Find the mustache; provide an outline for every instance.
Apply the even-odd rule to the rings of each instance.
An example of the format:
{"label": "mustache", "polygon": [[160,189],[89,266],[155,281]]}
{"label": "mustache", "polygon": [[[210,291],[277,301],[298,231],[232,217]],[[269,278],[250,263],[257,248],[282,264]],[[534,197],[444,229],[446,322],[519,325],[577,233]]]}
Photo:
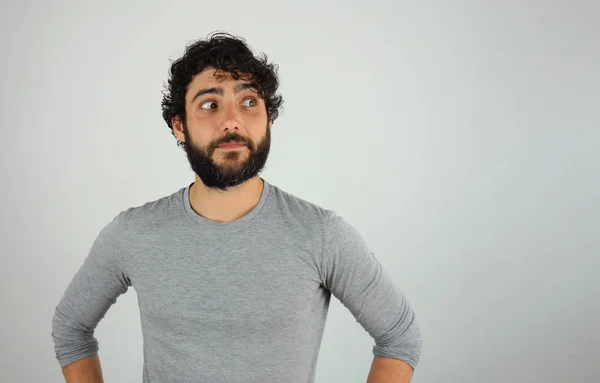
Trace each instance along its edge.
{"label": "mustache", "polygon": [[215,148],[223,144],[229,143],[233,143],[242,144],[247,146],[251,146],[250,140],[249,140],[242,136],[237,133],[232,133],[226,135],[219,139],[213,142],[213,143],[212,147]]}

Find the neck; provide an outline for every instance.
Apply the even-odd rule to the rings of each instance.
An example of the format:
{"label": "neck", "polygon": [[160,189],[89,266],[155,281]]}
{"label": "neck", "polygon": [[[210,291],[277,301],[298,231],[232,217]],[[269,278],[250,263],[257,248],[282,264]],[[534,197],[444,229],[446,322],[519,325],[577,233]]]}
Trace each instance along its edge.
{"label": "neck", "polygon": [[225,223],[236,221],[249,213],[258,203],[261,197],[264,186],[264,181],[258,176],[251,179],[236,187],[230,188],[225,191],[216,189],[207,188],[196,174],[194,184],[190,187],[189,195],[191,207],[195,212],[203,217],[212,221]]}

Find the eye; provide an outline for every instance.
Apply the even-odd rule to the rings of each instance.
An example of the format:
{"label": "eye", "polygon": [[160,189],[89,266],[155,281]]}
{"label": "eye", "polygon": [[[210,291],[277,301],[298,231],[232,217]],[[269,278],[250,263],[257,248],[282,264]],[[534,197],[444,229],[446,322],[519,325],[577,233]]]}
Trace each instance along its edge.
{"label": "eye", "polygon": [[216,102],[212,101],[206,101],[200,105],[200,108],[203,109],[208,110],[215,109],[217,106]]}
{"label": "eye", "polygon": [[243,105],[248,107],[252,107],[256,105],[256,100],[253,98],[248,98],[243,101]]}

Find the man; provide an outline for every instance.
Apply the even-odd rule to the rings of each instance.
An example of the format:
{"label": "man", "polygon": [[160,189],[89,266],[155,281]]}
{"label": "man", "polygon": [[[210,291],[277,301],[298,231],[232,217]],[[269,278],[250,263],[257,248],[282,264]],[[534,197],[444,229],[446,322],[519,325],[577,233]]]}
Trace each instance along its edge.
{"label": "man", "polygon": [[356,230],[335,213],[288,194],[259,176],[269,153],[272,126],[283,100],[277,93],[278,83],[275,65],[267,63],[267,56],[255,57],[243,40],[220,32],[187,47],[184,56],[173,63],[162,105],[164,120],[185,151],[196,181],[164,198],[122,211],[99,233],[85,261],[69,285],[55,311],[52,334],[57,358],[69,383],[102,382],[97,340],[92,332],[116,299],[133,285],[138,295],[144,344],[143,382],[269,382],[304,383],[313,381],[331,294],[338,298],[376,342],[368,383],[409,382],[421,352],[421,335],[412,310]]}

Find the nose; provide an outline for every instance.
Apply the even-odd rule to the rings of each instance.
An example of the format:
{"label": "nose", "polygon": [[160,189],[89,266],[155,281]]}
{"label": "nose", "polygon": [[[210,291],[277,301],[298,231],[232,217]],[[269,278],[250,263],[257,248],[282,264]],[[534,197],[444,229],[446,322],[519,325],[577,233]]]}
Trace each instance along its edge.
{"label": "nose", "polygon": [[226,105],[224,112],[221,126],[224,131],[238,131],[241,127],[241,121],[239,112],[235,105]]}

